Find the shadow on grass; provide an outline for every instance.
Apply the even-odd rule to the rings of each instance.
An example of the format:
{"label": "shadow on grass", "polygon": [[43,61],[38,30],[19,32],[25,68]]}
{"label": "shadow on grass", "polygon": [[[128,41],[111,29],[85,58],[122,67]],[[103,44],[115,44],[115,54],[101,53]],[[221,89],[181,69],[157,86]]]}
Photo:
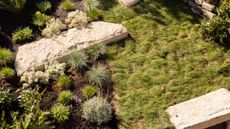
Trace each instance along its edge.
{"label": "shadow on grass", "polygon": [[[171,16],[177,20],[185,20],[185,16],[191,16],[186,18],[186,20],[188,20],[192,23],[200,23],[199,16],[196,15],[192,13],[188,6],[183,3],[183,1],[179,0],[144,0],[134,7],[134,11],[141,14],[150,13],[153,17],[152,19],[161,24],[165,25],[164,19],[166,18],[162,13],[161,11],[162,7],[165,7],[167,13]],[[148,18],[147,16],[146,18]]]}
{"label": "shadow on grass", "polygon": [[108,10],[118,4],[119,3],[115,0],[100,0],[102,10],[103,9],[104,10]]}

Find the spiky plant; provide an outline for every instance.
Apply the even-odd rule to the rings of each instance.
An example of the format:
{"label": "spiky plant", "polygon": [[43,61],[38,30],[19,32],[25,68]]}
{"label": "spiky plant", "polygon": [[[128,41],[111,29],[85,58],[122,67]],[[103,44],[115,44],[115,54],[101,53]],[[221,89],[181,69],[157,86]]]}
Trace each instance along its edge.
{"label": "spiky plant", "polygon": [[33,30],[28,27],[24,27],[26,28],[18,28],[12,35],[12,40],[16,42],[19,41],[21,42],[32,39],[33,35]]}
{"label": "spiky plant", "polygon": [[28,0],[0,0],[0,9],[3,10],[15,13],[19,13],[23,8],[25,4],[27,1]]}
{"label": "spiky plant", "polygon": [[56,122],[61,123],[67,120],[68,120],[69,114],[70,116],[69,106],[66,106],[62,104],[58,103],[54,105],[51,109],[51,113],[53,117]]}
{"label": "spiky plant", "polygon": [[87,67],[88,59],[88,57],[84,52],[76,51],[72,53],[69,58],[68,63],[72,68],[76,68],[78,70],[82,70]]}
{"label": "spiky plant", "polygon": [[44,2],[39,2],[41,3],[37,4],[37,8],[42,12],[46,12],[46,11],[51,9],[52,8],[52,4],[48,1],[42,1]]}
{"label": "spiky plant", "polygon": [[59,94],[58,98],[58,102],[65,104],[69,103],[73,98],[73,93],[72,95],[71,91],[63,91]]}
{"label": "spiky plant", "polygon": [[108,102],[108,101],[100,97],[93,97],[93,98],[86,101],[84,103],[82,107],[83,114],[83,118],[92,122],[98,122],[96,123],[101,124],[109,121],[110,119],[111,121],[112,114],[112,110],[111,106]]}
{"label": "spiky plant", "polygon": [[99,65],[95,67],[95,66],[92,67],[90,71],[87,72],[88,78],[89,76],[89,81],[92,83],[97,85],[101,87],[101,88],[107,84],[108,84],[110,78],[109,73],[105,66],[101,65]]}
{"label": "spiky plant", "polygon": [[12,59],[12,53],[9,49],[1,48],[0,49],[0,65],[2,66],[7,64],[5,63],[9,63]]}
{"label": "spiky plant", "polygon": [[90,57],[93,61],[95,61],[101,57],[105,55],[106,55],[107,52],[105,44],[99,43],[101,44],[94,45],[87,49],[86,52]]}
{"label": "spiky plant", "polygon": [[69,0],[64,0],[66,1],[63,1],[60,5],[61,8],[67,11],[69,11],[74,10],[75,6],[75,3],[73,1]]}
{"label": "spiky plant", "polygon": [[70,87],[71,83],[72,82],[70,77],[63,75],[65,76],[60,76],[57,80],[57,85],[63,89],[68,89]]}
{"label": "spiky plant", "polygon": [[95,8],[99,6],[100,4],[101,3],[97,0],[85,0],[83,1],[84,7],[88,10],[90,10]]}
{"label": "spiky plant", "polygon": [[87,85],[85,86],[84,87],[82,91],[84,96],[88,98],[89,98],[95,95],[97,91],[93,86]]}
{"label": "spiky plant", "polygon": [[12,69],[7,67],[3,67],[1,71],[0,72],[0,77],[4,78],[9,79],[13,78],[15,75],[15,71]]}

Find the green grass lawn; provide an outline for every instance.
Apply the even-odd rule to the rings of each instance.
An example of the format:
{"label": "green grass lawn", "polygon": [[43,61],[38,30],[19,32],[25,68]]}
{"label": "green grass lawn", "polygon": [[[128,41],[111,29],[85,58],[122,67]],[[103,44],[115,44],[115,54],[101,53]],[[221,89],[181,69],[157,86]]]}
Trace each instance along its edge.
{"label": "green grass lawn", "polygon": [[105,21],[123,24],[128,30],[132,38],[125,40],[113,45],[109,46],[109,62],[113,69],[113,79],[116,84],[116,92],[120,98],[115,102],[118,109],[117,113],[122,122],[120,128],[140,129],[158,129],[173,128],[164,109],[170,106],[204,94],[222,87],[230,89],[230,51],[227,51],[213,43],[203,41],[200,32],[200,22],[201,18],[195,16],[187,10],[185,5],[179,4],[178,0],[146,0],[133,8],[127,8],[118,4],[115,0],[102,0],[104,7],[103,14]]}

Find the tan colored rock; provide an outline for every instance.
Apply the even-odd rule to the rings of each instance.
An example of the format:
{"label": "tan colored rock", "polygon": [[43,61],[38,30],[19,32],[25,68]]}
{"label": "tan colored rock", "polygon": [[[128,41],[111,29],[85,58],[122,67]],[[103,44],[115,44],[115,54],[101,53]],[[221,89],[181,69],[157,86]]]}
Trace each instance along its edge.
{"label": "tan colored rock", "polygon": [[72,51],[73,50],[80,50],[88,47],[93,44],[100,43],[105,43],[105,44],[117,41],[127,37],[128,36],[128,32],[127,31],[122,25],[104,22],[93,22],[86,27],[80,30],[74,28],[62,33],[61,35],[51,38],[45,38],[19,47],[18,52],[16,55],[15,65],[16,67],[17,74],[20,75],[24,72],[28,70],[38,69],[42,69],[45,63],[49,61],[56,60],[62,62],[66,60],[66,56],[68,56]]}
{"label": "tan colored rock", "polygon": [[197,5],[201,6],[203,2],[202,0],[194,0],[194,1]]}
{"label": "tan colored rock", "polygon": [[126,6],[130,7],[138,3],[140,0],[119,0],[120,3],[125,5]]}
{"label": "tan colored rock", "polygon": [[215,16],[217,15],[213,13],[204,9],[202,9],[203,14],[207,16],[207,17],[211,19]]}
{"label": "tan colored rock", "polygon": [[215,7],[215,6],[205,2],[202,3],[202,8],[203,8],[211,12],[214,11]]}
{"label": "tan colored rock", "polygon": [[183,102],[173,106],[170,106],[166,111],[170,116],[170,121],[175,125],[176,129],[203,129],[230,120],[230,92],[223,88],[218,90],[217,90],[196,98]]}

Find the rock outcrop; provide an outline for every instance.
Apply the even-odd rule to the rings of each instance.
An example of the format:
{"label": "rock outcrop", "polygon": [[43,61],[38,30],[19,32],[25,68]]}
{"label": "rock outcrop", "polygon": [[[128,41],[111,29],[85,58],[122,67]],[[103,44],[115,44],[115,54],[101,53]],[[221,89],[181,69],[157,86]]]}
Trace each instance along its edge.
{"label": "rock outcrop", "polygon": [[112,43],[127,37],[128,36],[128,32],[127,31],[122,25],[104,22],[93,22],[87,25],[85,28],[81,29],[76,29],[74,28],[62,33],[61,35],[51,38],[44,38],[38,41],[35,41],[31,43],[23,45],[24,46],[19,47],[16,56],[15,64],[17,73],[19,75],[28,70],[40,70],[44,68],[44,64],[49,61],[56,60],[62,62],[66,60],[68,55],[75,50],[81,50],[86,48],[94,44],[101,43],[106,43],[104,44]]}
{"label": "rock outcrop", "polygon": [[188,4],[191,8],[191,10],[195,13],[200,15],[203,14],[207,16],[207,17],[211,19],[212,18],[215,16],[215,6],[211,4],[210,3],[210,2],[203,0],[184,0],[184,2]]}

